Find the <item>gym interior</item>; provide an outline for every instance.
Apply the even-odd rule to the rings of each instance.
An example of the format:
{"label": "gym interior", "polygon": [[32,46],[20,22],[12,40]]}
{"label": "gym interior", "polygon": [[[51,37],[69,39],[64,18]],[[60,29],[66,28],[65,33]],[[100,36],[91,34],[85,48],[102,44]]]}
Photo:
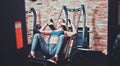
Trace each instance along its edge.
{"label": "gym interior", "polygon": [[[0,64],[6,66],[12,66],[10,65],[17,66],[111,66],[115,66],[120,65],[118,62],[119,60],[119,54],[118,49],[114,51],[115,40],[118,33],[118,30],[117,30],[119,22],[119,7],[120,1],[118,0],[114,1],[114,0],[75,0],[47,0],[20,0],[4,1],[4,0],[0,2],[1,7],[0,14],[1,14],[0,23],[1,28],[0,31],[2,37],[0,38],[1,42],[0,51],[1,49],[0,58]],[[74,42],[72,46],[69,46],[73,49],[70,52],[70,57],[67,59],[62,60],[57,64],[53,64],[49,62],[46,61],[38,52],[38,56],[39,58],[34,59],[28,58],[28,55],[30,51],[32,40],[34,33],[34,29],[37,24],[43,25],[51,19],[53,20],[54,24],[50,25],[47,29],[47,30],[51,30],[55,29],[52,26],[57,24],[57,20],[61,18],[64,18],[67,24],[69,18],[73,24],[74,22],[75,28],[76,26],[77,34],[75,38],[74,37]],[[47,40],[47,36],[44,36],[45,40]]]}

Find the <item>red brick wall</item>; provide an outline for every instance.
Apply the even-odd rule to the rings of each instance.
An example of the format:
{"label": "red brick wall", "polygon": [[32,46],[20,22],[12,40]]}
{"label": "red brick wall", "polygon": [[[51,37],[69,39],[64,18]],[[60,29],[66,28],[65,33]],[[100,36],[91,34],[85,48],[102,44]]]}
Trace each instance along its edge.
{"label": "red brick wall", "polygon": [[[107,33],[108,27],[107,29],[108,23],[107,25],[108,21],[108,0],[37,0],[33,2],[29,0],[25,0],[26,9],[27,11],[30,7],[34,7],[36,9],[37,15],[37,23],[42,25],[46,22],[51,18],[56,22],[60,13],[60,9],[61,10],[63,5],[65,5],[69,8],[79,8],[81,4],[85,4],[86,14],[86,26],[90,27],[90,48],[97,51],[102,51],[106,53],[107,47]],[[30,14],[26,14],[27,30],[28,33],[33,33],[31,32],[33,21],[33,16],[30,12]],[[77,16],[78,13],[69,13],[69,18],[72,20],[76,20]],[[30,43],[32,38],[32,35],[28,35],[28,43]],[[64,14],[62,14],[63,19],[64,18]],[[78,23],[81,24],[81,23],[82,22]],[[75,21],[74,23],[76,23]]]}

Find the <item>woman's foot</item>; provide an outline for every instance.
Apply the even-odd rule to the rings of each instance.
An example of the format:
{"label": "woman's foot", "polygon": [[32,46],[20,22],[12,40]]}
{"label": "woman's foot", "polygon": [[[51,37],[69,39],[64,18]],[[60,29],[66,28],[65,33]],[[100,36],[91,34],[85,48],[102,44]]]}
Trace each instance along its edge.
{"label": "woman's foot", "polygon": [[51,59],[47,59],[47,61],[52,62],[52,63],[57,64],[57,62],[58,58],[56,57],[52,57]]}
{"label": "woman's foot", "polygon": [[35,58],[35,52],[33,51],[32,50],[28,56],[30,58]]}

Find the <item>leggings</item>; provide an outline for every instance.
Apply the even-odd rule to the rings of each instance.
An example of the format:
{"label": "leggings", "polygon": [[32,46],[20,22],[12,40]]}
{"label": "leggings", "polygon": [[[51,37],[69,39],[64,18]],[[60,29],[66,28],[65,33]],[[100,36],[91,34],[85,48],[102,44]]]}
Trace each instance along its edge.
{"label": "leggings", "polygon": [[35,51],[37,44],[40,44],[40,49],[42,53],[43,51],[43,54],[50,57],[50,56],[54,56],[56,53],[58,55],[62,46],[63,38],[64,40],[64,35],[60,35],[59,38],[58,42],[56,43],[58,44],[46,44],[46,43],[42,36],[40,36],[42,35],[38,33],[34,35],[31,48],[31,51]]}

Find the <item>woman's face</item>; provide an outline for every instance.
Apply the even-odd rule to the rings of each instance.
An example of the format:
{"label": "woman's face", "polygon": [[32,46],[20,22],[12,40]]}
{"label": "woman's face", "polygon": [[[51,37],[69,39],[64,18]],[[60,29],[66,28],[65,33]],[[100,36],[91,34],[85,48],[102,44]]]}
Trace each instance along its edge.
{"label": "woman's face", "polygon": [[59,19],[59,22],[57,27],[58,29],[62,28],[63,30],[62,23],[64,23],[63,19]]}

